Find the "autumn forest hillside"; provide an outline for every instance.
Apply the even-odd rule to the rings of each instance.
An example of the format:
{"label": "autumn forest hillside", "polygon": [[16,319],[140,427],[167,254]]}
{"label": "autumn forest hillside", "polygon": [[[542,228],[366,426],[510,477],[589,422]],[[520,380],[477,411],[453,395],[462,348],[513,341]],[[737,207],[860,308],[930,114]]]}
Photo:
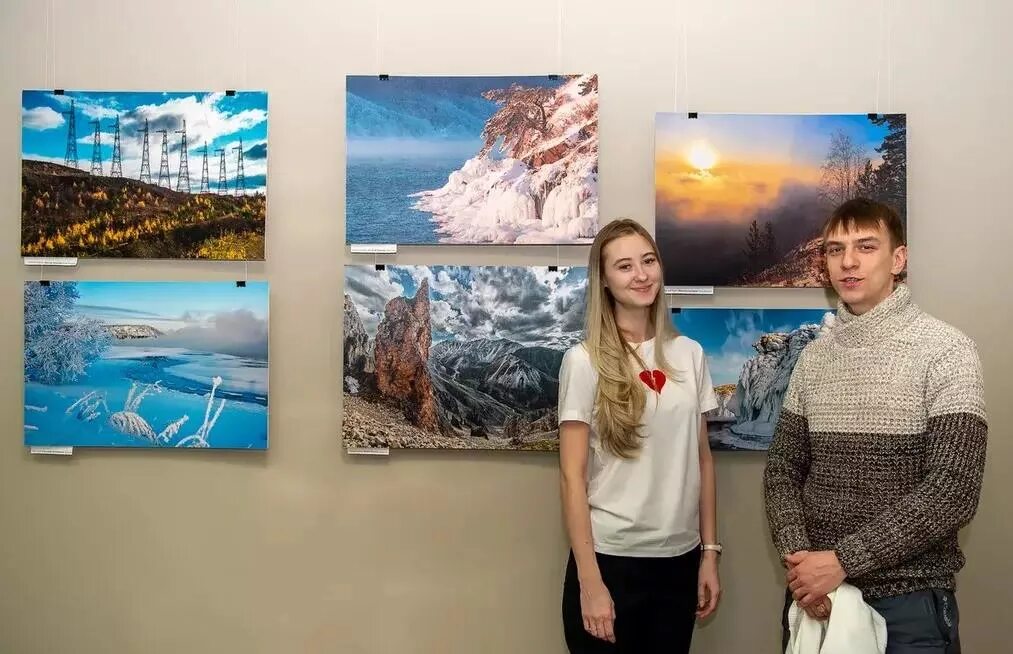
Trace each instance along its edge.
{"label": "autumn forest hillside", "polygon": [[22,255],[63,257],[207,259],[230,260],[263,260],[266,198],[263,194],[234,195],[178,192],[167,188],[122,177],[99,176],[58,164],[26,159],[22,163]]}

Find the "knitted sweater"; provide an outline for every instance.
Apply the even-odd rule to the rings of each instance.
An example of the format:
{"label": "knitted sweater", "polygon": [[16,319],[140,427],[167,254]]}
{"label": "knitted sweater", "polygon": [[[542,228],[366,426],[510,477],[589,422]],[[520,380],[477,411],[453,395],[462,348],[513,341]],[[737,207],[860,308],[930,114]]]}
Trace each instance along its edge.
{"label": "knitted sweater", "polygon": [[907,285],[900,284],[888,298],[860,317],[839,304],[836,323],[829,334],[810,343],[803,351],[790,380],[764,472],[766,511],[775,547],[783,555],[801,550],[835,550],[850,583],[862,590],[868,600],[934,587],[954,590],[955,573],[965,565],[956,532],[971,520],[977,509],[986,454],[987,426],[980,361],[974,343],[957,329],[924,313],[911,299]]}

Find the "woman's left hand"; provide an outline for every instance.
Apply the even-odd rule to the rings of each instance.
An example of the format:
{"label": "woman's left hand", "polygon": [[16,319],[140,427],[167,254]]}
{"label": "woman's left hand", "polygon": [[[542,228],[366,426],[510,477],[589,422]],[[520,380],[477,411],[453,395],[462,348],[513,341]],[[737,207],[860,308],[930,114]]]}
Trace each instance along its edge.
{"label": "woman's left hand", "polygon": [[698,619],[703,619],[709,616],[716,610],[721,591],[718,570],[718,558],[716,553],[712,551],[704,551],[700,565],[698,581],[698,601],[696,615]]}

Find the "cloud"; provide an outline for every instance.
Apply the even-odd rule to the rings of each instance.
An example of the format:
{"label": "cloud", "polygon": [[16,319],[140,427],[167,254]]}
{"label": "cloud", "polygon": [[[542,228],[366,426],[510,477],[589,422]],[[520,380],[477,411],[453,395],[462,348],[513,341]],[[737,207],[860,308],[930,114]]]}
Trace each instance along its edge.
{"label": "cloud", "polygon": [[551,271],[547,265],[545,268],[540,267],[532,268],[532,273],[538,282],[547,286],[551,289],[556,288],[561,280],[565,278],[566,274],[564,270]]}
{"label": "cloud", "polygon": [[466,285],[458,283],[455,292],[444,293],[444,300],[452,309],[452,313],[433,316],[434,330],[449,332],[464,340],[479,338],[505,338],[527,344],[548,344],[563,345],[579,340],[579,330],[583,321],[583,284],[563,283],[566,271],[546,275],[543,268],[501,267],[477,267],[470,269],[470,279]]}
{"label": "cloud", "polygon": [[[90,120],[97,118],[101,120],[102,166],[103,174],[110,174],[115,127],[112,119],[119,115],[120,121],[122,171],[124,177],[137,180],[140,176],[145,118],[149,127],[149,162],[153,183],[157,184],[160,165],[162,137],[161,130],[165,129],[169,174],[169,188],[176,189],[181,160],[181,134],[177,132],[186,120],[188,164],[191,192],[196,193],[200,190],[204,143],[208,144],[209,191],[216,192],[220,160],[215,148],[210,146],[216,141],[263,123],[268,117],[265,109],[248,109],[231,114],[220,106],[224,93],[191,95],[140,106],[125,112],[114,97],[98,101],[84,94],[48,96],[64,107],[69,107],[72,98],[79,115],[77,120],[78,168],[90,173],[94,127]],[[266,192],[267,159],[266,155],[267,139],[246,139],[242,143],[247,194]],[[46,107],[22,111],[26,127],[37,129],[57,127],[66,123],[60,112]],[[230,190],[235,186],[239,140],[235,139],[218,144],[225,152],[226,177]],[[42,156],[25,152],[24,158],[63,164],[63,157]]]}
{"label": "cloud", "polygon": [[345,268],[345,278],[344,291],[356,307],[366,333],[371,337],[375,335],[377,326],[382,317],[387,300],[404,295],[404,287],[391,277],[390,270],[374,271],[361,267],[351,266]]}
{"label": "cloud", "polygon": [[753,344],[764,334],[769,332],[760,328],[753,312],[743,311],[741,312],[732,312],[725,324],[728,336],[722,348],[724,350],[754,351]]}
{"label": "cloud", "polygon": [[423,279],[428,280],[429,285],[431,290],[442,295],[452,294],[461,292],[463,289],[461,285],[454,276],[462,274],[462,268],[458,267],[443,267],[438,274],[434,274],[433,269],[427,266],[414,266],[410,268],[410,274],[416,284],[420,284]]}
{"label": "cloud", "polygon": [[41,106],[28,110],[22,107],[22,123],[25,128],[41,131],[58,127],[64,124],[65,120],[62,115],[51,108],[45,106]]}
{"label": "cloud", "polygon": [[214,314],[209,321],[186,326],[157,340],[159,345],[182,347],[198,351],[210,352],[266,360],[268,352],[268,325],[266,319],[259,318],[251,311],[243,309]]}
{"label": "cloud", "polygon": [[404,286],[395,280],[398,274],[410,276],[417,285],[426,280],[430,287],[430,319],[432,332],[452,334],[455,339],[505,338],[529,345],[567,346],[580,340],[583,323],[584,281],[565,282],[566,270],[545,276],[543,268],[501,267],[438,267],[436,272],[429,266],[389,267],[379,272],[353,266],[346,269],[345,291],[356,307],[367,334],[374,336],[388,300],[405,294]]}
{"label": "cloud", "polygon": [[442,331],[450,333],[455,333],[460,329],[461,325],[457,313],[449,303],[443,300],[433,300],[431,303],[431,321],[434,331]]}
{"label": "cloud", "polygon": [[179,319],[183,322],[189,324],[197,323],[210,324],[216,315],[215,312],[203,310],[186,310]]}
{"label": "cloud", "polygon": [[585,323],[586,293],[586,285],[577,286],[570,285],[561,289],[554,294],[554,309],[560,320],[560,332],[578,332],[584,329]]}
{"label": "cloud", "polygon": [[[224,95],[220,93],[211,93],[198,100],[197,94],[167,100],[159,104],[140,105],[130,111],[122,111],[99,104],[85,97],[76,97],[76,107],[89,119],[78,123],[79,142],[91,142],[93,131],[89,120],[97,118],[102,121],[103,143],[112,143],[112,126],[112,119],[119,115],[122,140],[123,156],[140,158],[145,119],[148,123],[152,158],[157,159],[160,151],[161,129],[166,131],[169,154],[180,152],[181,134],[176,133],[186,122],[188,146],[191,155],[206,143],[212,143],[217,139],[257,126],[267,120],[267,110],[247,109],[231,114],[217,106]],[[247,148],[257,151],[266,150],[266,138],[244,141],[244,155]],[[240,144],[237,138],[223,146],[234,163],[234,148]],[[70,98],[66,96],[51,96],[69,107]],[[254,152],[253,160],[264,160]]]}
{"label": "cloud", "polygon": [[767,331],[760,328],[755,314],[747,311],[735,312],[730,313],[724,324],[727,335],[719,350],[709,358],[709,362],[712,378],[716,384],[734,383],[738,381],[743,365],[757,354],[753,344],[759,340]]}
{"label": "cloud", "polygon": [[708,361],[712,378],[715,384],[737,383],[744,365],[752,356],[742,352],[727,352],[723,351],[718,355],[709,357]]}
{"label": "cloud", "polygon": [[51,94],[50,98],[69,108],[72,101],[74,102],[75,110],[80,112],[88,119],[114,119],[118,112],[117,104],[113,101],[105,104],[94,100],[85,95],[79,95],[75,94],[74,96]]}
{"label": "cloud", "polygon": [[[267,120],[267,112],[260,109],[247,109],[234,114],[227,114],[217,107],[217,101],[221,98],[221,94],[211,94],[199,101],[195,95],[171,99],[159,105],[140,105],[121,118],[121,128],[125,136],[141,135],[146,119],[152,134],[164,129],[171,134],[182,129],[185,120],[189,145],[199,147],[205,142],[211,143],[221,137],[254,127]],[[170,139],[169,152],[177,152],[180,145],[179,134]],[[228,144],[227,149],[238,146],[238,141]]]}

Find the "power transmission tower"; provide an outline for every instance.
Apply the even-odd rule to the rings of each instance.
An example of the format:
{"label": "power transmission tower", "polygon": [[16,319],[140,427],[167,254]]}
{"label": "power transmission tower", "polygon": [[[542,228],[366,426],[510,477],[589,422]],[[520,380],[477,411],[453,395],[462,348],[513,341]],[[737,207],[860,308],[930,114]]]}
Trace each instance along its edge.
{"label": "power transmission tower", "polygon": [[140,181],[151,184],[150,167],[149,140],[149,128],[148,119],[145,119],[145,123],[143,135],[143,140],[142,159],[140,173]]}
{"label": "power transmission tower", "polygon": [[166,187],[170,187],[170,183],[168,162],[167,139],[167,129],[156,130],[162,134],[161,149],[161,156],[160,169],[158,179],[158,186],[162,186],[162,180],[165,179]]}
{"label": "power transmission tower", "polygon": [[65,165],[75,168],[78,168],[77,142],[76,131],[76,112],[74,99],[71,99],[70,111],[61,112],[61,114],[68,117],[68,127],[65,160]]}
{"label": "power transmission tower", "polygon": [[186,123],[184,118],[182,129],[175,132],[182,134],[181,140],[180,163],[177,178],[176,191],[180,191],[182,186],[185,184],[185,191],[190,194],[190,181],[188,171],[188,152],[186,132]]}
{"label": "power transmission tower", "polygon": [[219,176],[217,190],[217,194],[223,195],[227,194],[226,164],[225,159],[225,149],[216,149],[215,154],[220,156]]}
{"label": "power transmission tower", "polygon": [[245,181],[243,155],[242,139],[241,139],[238,147],[233,149],[238,152],[237,159],[237,171],[236,178],[235,195],[238,196],[241,194],[240,189],[242,189],[242,194],[245,194]]}
{"label": "power transmission tower", "polygon": [[209,192],[209,181],[208,158],[208,149],[206,141],[203,150],[203,158],[201,180],[201,184],[199,193],[205,193]]}
{"label": "power transmission tower", "polygon": [[103,176],[101,154],[100,119],[94,119],[90,123],[96,126],[93,138],[93,146],[91,166],[91,175]]}
{"label": "power transmission tower", "polygon": [[110,177],[122,177],[121,145],[120,142],[120,124],[119,117],[117,114],[115,124],[114,139]]}

